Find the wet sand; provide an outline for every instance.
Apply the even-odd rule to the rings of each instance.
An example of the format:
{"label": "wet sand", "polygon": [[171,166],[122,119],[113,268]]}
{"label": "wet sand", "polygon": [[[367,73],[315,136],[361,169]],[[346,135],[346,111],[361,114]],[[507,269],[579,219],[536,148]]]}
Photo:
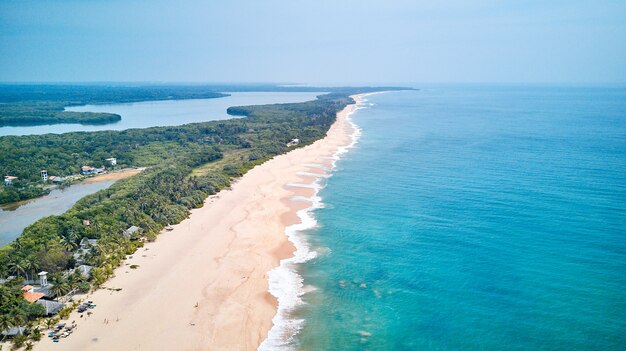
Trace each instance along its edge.
{"label": "wet sand", "polygon": [[[307,146],[276,157],[249,171],[229,189],[207,198],[203,207],[192,211],[190,217],[174,227],[173,231],[161,233],[155,243],[148,243],[116,270],[115,275],[104,287],[121,291],[101,289],[86,297],[98,304],[90,317],[72,314],[68,320],[77,320],[77,331],[57,344],[46,338],[36,345],[37,350],[255,350],[266,337],[277,309],[277,300],[268,293],[268,272],[279,265],[280,260],[292,256],[295,249],[285,234],[285,227],[300,222],[295,211],[311,205],[305,201],[291,199],[296,195],[308,197],[313,194],[311,189],[288,186],[292,184],[310,184],[316,179],[312,176],[302,176],[302,172],[320,173],[320,169],[307,166],[313,163],[329,165],[330,158],[338,148],[350,144],[352,127],[346,117],[357,107],[352,104],[338,114],[337,121],[332,125],[325,138]],[[135,270],[129,265],[139,265]]]}

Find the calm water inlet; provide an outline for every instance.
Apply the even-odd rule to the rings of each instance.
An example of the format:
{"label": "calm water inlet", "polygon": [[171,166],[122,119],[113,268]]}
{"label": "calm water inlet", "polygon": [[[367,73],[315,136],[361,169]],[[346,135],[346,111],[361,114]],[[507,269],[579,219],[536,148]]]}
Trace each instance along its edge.
{"label": "calm water inlet", "polygon": [[139,102],[133,103],[75,106],[66,108],[67,111],[82,112],[105,112],[119,114],[123,119],[116,123],[101,125],[62,124],[35,126],[7,127],[0,127],[0,136],[9,135],[21,135],[71,132],[76,131],[121,130],[133,128],[144,128],[158,126],[169,126],[234,118],[226,113],[227,108],[231,106],[302,102],[312,100],[322,93],[308,92],[234,92],[229,96],[220,98],[206,99],[172,100]]}
{"label": "calm water inlet", "polygon": [[63,189],[56,189],[52,191],[48,195],[35,199],[24,201],[23,204],[15,209],[10,210],[0,208],[0,246],[4,246],[18,237],[27,226],[44,217],[51,215],[58,215],[63,213],[69,209],[79,200],[85,196],[107,188],[113,184],[116,180],[110,180],[87,183],[78,183]]}
{"label": "calm water inlet", "polygon": [[[57,133],[76,131],[121,130],[131,128],[142,128],[156,126],[178,125],[197,122],[234,118],[226,113],[226,109],[231,106],[302,102],[312,100],[322,93],[310,92],[237,92],[228,97],[211,99],[179,100],[156,101],[121,104],[76,106],[68,109],[74,111],[108,112],[120,114],[123,120],[119,123],[100,126],[88,126],[76,124],[64,124],[24,127],[0,127],[0,136],[11,135]],[[0,210],[0,245],[5,245],[19,236],[25,227],[46,216],[64,213],[80,198],[110,186],[115,181],[104,181],[100,182],[76,184],[62,190],[54,190],[47,196],[27,201],[21,206],[15,210]]]}

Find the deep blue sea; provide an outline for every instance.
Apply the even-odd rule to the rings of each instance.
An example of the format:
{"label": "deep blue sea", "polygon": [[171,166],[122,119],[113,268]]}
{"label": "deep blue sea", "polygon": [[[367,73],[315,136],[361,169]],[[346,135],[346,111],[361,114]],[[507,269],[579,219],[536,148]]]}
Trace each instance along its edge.
{"label": "deep blue sea", "polygon": [[297,348],[304,350],[626,350],[626,89],[613,87],[477,86],[434,86],[417,91],[388,93],[367,97],[371,105],[353,114],[353,121],[363,130],[357,146],[343,156],[321,194],[325,207],[314,212],[319,225],[305,234],[319,256],[300,267],[305,285],[312,291],[302,296],[306,303],[296,314],[307,321],[297,337]]}

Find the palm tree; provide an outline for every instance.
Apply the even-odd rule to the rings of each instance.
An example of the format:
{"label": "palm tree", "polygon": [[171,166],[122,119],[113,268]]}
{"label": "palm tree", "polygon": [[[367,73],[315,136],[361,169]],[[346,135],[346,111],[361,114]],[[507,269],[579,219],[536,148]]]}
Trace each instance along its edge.
{"label": "palm tree", "polygon": [[60,244],[68,251],[72,251],[78,246],[77,241],[79,237],[79,236],[76,230],[70,228],[67,231],[62,237],[60,240]]}
{"label": "palm tree", "polygon": [[32,276],[34,280],[34,273],[39,267],[39,265],[37,261],[31,258],[28,258],[23,261],[24,268],[26,271],[31,273],[31,278]]}
{"label": "palm tree", "polygon": [[[0,332],[4,331],[14,326],[12,318],[9,315],[5,314],[1,314],[0,317]],[[4,334],[1,340],[2,342],[7,337]]]}
{"label": "palm tree", "polygon": [[75,272],[67,276],[67,284],[70,291],[77,289],[79,286],[81,281],[81,277],[79,273]]}
{"label": "palm tree", "polygon": [[47,328],[50,329],[59,321],[55,318],[48,318],[50,319],[46,319],[45,323]]}
{"label": "palm tree", "polygon": [[[20,326],[26,323],[26,318],[24,314],[22,313],[15,313],[12,317],[11,315],[11,320],[12,326]],[[22,335],[22,330],[18,328],[18,334],[21,335]]]}
{"label": "palm tree", "polygon": [[69,292],[69,288],[66,282],[59,282],[56,284],[52,285],[49,289],[50,291],[57,300],[64,295]]}
{"label": "palm tree", "polygon": [[24,266],[24,262],[22,261],[14,261],[9,263],[9,270],[13,272],[18,276],[19,276],[22,272],[28,281],[28,275],[27,277],[26,269]]}
{"label": "palm tree", "polygon": [[68,235],[64,236],[59,240],[59,242],[62,247],[68,251],[73,251],[77,246],[77,244],[75,240]]}

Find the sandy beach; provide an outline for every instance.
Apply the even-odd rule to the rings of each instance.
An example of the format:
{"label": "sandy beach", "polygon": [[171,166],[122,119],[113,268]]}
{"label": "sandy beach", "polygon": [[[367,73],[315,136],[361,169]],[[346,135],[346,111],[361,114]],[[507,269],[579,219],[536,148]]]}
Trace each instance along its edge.
{"label": "sandy beach", "polygon": [[[277,157],[251,170],[235,183],[232,187],[206,199],[204,207],[193,210],[189,218],[174,227],[172,231],[162,233],[154,243],[148,243],[116,270],[114,278],[87,298],[98,304],[91,316],[81,316],[74,312],[67,321],[77,320],[77,331],[57,344],[46,338],[36,345],[37,350],[256,350],[267,335],[277,311],[277,301],[268,291],[268,272],[279,265],[280,260],[293,256],[294,246],[286,239],[285,228],[301,221],[295,212],[311,205],[305,201],[291,199],[295,196],[311,197],[314,193],[314,189],[290,186],[290,184],[311,184],[317,179],[313,173],[324,173],[316,164],[330,168],[333,156],[338,149],[351,143],[352,126],[347,117],[357,106],[351,104],[341,112],[324,139]],[[129,265],[138,265],[132,270]]]}

